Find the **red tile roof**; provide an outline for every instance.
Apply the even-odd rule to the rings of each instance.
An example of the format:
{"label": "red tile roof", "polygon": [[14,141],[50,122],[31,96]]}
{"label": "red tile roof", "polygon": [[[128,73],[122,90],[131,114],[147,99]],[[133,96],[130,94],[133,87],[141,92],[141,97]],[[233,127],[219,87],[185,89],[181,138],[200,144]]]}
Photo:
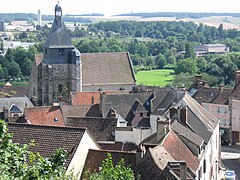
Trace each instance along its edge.
{"label": "red tile roof", "polygon": [[25,110],[25,117],[31,124],[42,125],[63,126],[64,126],[64,122],[62,112],[60,108],[61,107],[42,107],[38,106],[40,107],[29,108]]}
{"label": "red tile roof", "polygon": [[78,93],[72,92],[71,96],[72,101],[72,105],[86,105],[99,104],[100,102],[100,93],[102,92],[76,92]]}
{"label": "red tile roof", "polygon": [[199,163],[199,161],[194,155],[188,148],[181,140],[173,131],[170,131],[163,140],[162,143],[163,148],[170,153],[170,155],[176,160],[186,161],[188,167],[194,171],[196,171],[198,167]]}

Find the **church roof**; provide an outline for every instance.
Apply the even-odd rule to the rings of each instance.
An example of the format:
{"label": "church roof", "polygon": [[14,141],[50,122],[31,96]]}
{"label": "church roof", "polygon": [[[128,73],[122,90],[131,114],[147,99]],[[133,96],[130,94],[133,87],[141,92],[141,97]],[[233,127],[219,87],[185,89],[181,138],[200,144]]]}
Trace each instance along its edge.
{"label": "church roof", "polygon": [[132,84],[136,81],[131,62],[130,58],[128,53],[124,52],[116,52],[112,53],[81,53],[82,69],[83,73],[82,74],[83,82],[83,86],[92,85],[118,84]]}

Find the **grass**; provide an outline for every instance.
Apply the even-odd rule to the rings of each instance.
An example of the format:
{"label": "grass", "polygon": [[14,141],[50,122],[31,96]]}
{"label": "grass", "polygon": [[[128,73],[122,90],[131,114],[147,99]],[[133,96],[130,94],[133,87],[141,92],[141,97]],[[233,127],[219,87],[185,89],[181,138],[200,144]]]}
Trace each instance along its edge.
{"label": "grass", "polygon": [[145,71],[141,71],[137,72],[136,76],[137,82],[138,85],[159,86],[165,86],[172,83],[174,76],[173,74],[169,74],[175,72],[171,69],[165,69],[161,70],[157,70]]}

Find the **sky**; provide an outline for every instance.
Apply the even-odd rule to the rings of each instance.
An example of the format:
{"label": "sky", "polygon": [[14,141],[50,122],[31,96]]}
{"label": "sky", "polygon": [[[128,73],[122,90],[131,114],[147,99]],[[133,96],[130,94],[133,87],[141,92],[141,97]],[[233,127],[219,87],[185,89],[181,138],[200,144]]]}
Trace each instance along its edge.
{"label": "sky", "polygon": [[[107,15],[113,15],[126,13],[149,12],[221,12],[240,13],[240,0],[59,0],[61,7],[62,5],[63,14],[80,14],[101,13]],[[54,13],[54,8],[58,1],[56,0],[4,0],[0,6],[0,13],[15,13],[19,12],[24,13],[33,13],[37,14],[37,10],[40,9],[42,14],[50,15]]]}

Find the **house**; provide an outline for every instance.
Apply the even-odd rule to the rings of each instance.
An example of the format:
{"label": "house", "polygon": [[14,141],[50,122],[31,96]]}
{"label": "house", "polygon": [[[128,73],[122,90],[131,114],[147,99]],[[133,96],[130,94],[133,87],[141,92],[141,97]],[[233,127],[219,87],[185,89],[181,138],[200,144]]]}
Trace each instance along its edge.
{"label": "house", "polygon": [[52,107],[44,106],[40,106],[42,107],[37,107],[27,108],[25,111],[25,118],[29,123],[37,125],[41,125],[56,126],[64,126],[64,121],[62,112],[59,106],[50,106]]}
{"label": "house", "polygon": [[173,158],[169,152],[164,149],[165,148],[159,145],[153,148],[149,148],[143,158],[141,162],[141,163],[138,164],[137,169],[137,173],[139,173],[141,177],[141,179],[148,180],[171,179],[175,180],[188,179],[195,179],[196,175],[187,167],[186,162],[182,161],[177,161]]}
{"label": "house", "polygon": [[75,176],[76,174],[80,178],[84,167],[85,161],[87,157],[89,149],[99,149],[98,145],[96,144],[91,135],[86,128],[72,128],[68,127],[46,126],[39,125],[21,124],[17,124],[9,123],[8,126],[9,131],[7,132],[13,133],[13,142],[21,144],[26,144],[34,140],[35,142],[35,146],[31,146],[29,150],[33,151],[35,153],[39,153],[45,158],[49,157],[54,153],[56,149],[61,148],[67,151],[68,155],[65,165],[68,174],[71,170]]}
{"label": "house", "polygon": [[65,126],[70,127],[86,127],[88,130],[96,140],[97,141],[114,141],[115,139],[115,128],[117,125],[117,119],[115,118],[109,118],[91,117],[67,117],[67,119],[65,123]]}
{"label": "house", "polygon": [[[12,122],[21,121],[24,114],[25,109],[33,107],[33,105],[29,99],[28,97],[13,97],[11,98],[1,98],[0,101],[0,118],[7,121]],[[25,120],[24,122],[26,122]]]}
{"label": "house", "polygon": [[[203,107],[220,120],[220,128],[222,140],[222,143],[226,143],[235,144],[240,142],[240,124],[238,110],[239,105],[238,102],[240,100],[239,96],[240,88],[239,77],[240,79],[240,71],[236,71],[235,74],[235,84],[233,88],[227,88],[222,84],[217,88],[205,86],[201,86],[197,89],[198,88],[193,88],[189,89],[189,91],[194,93],[190,93],[194,99],[200,103]],[[200,81],[201,83],[201,80],[197,80]]]}
{"label": "house", "polygon": [[31,86],[29,89],[29,98],[36,97],[37,99],[38,105],[50,105],[54,102],[66,102],[70,103],[70,96],[71,92],[77,93],[81,92],[104,91],[114,91],[125,90],[130,91],[134,88],[136,80],[129,53],[125,52],[107,53],[80,53],[72,44],[62,17],[62,7],[58,4],[55,8],[55,18],[46,42],[43,47],[43,54],[36,55],[30,79]]}
{"label": "house", "polygon": [[[141,144],[143,153],[147,153],[150,148],[154,148],[159,145],[163,147],[171,156],[175,161],[184,161],[188,167],[197,179],[217,179],[218,175],[218,170],[220,162],[219,120],[206,110],[190,96],[185,93],[185,95],[177,101],[162,115],[152,117],[157,117],[156,121],[157,123],[156,127],[157,131],[150,136],[143,140]],[[172,162],[172,159],[168,160]]]}

